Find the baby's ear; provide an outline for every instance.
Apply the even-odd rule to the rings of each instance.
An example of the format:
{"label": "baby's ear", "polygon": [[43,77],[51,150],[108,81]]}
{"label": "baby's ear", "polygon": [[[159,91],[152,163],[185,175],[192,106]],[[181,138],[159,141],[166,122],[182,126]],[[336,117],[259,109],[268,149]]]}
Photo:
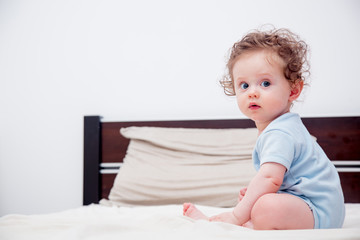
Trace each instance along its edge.
{"label": "baby's ear", "polygon": [[291,93],[290,94],[289,101],[291,101],[291,102],[297,99],[300,95],[302,91],[304,84],[304,82],[300,80],[298,81],[297,81],[293,84],[292,85]]}

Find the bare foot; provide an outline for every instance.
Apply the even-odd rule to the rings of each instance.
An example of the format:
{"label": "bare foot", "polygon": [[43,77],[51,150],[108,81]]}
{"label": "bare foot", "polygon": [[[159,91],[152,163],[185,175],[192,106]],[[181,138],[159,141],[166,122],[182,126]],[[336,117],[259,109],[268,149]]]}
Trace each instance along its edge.
{"label": "bare foot", "polygon": [[208,220],[210,219],[199,210],[191,203],[184,203],[183,206],[183,215],[191,218],[195,220]]}
{"label": "bare foot", "polygon": [[242,226],[247,228],[254,229],[254,227],[250,219],[249,221],[243,224]]}
{"label": "bare foot", "polygon": [[210,220],[210,221],[219,222],[224,222],[236,225],[240,225],[238,224],[238,220],[233,213],[234,212],[225,212],[211,217]]}

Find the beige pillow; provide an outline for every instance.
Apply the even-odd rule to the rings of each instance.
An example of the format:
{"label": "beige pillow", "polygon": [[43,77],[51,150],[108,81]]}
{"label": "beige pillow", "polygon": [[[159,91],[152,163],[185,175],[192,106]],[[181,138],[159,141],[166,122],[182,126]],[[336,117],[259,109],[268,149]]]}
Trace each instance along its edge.
{"label": "beige pillow", "polygon": [[130,127],[119,130],[124,137],[131,139],[124,162],[116,178],[107,203],[122,206],[178,204],[185,202],[192,202],[197,204],[220,207],[232,207],[237,203],[238,193],[241,188],[247,185],[255,174],[252,162],[252,153],[256,140],[258,131],[254,128],[244,129],[201,129],[179,128],[137,127]]}

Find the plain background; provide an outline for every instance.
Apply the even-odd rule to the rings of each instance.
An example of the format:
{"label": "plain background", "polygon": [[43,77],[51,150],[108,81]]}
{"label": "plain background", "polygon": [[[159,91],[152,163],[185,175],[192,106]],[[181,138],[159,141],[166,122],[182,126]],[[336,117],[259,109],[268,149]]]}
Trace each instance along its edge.
{"label": "plain background", "polygon": [[137,0],[133,1],[99,0],[0,0],[0,216],[11,213],[31,214],[52,212],[82,206],[83,115],[102,115],[105,121],[118,120],[144,120],[245,118],[237,108],[234,98],[225,96],[218,82],[224,72],[226,56],[231,45],[250,30],[269,23],[275,26],[288,28],[301,36],[311,47],[310,61],[312,69],[311,84],[293,110],[303,116],[360,116],[359,76],[360,64],[360,1],[352,0],[254,0],[250,1],[232,0],[181,0],[177,1],[155,0]]}

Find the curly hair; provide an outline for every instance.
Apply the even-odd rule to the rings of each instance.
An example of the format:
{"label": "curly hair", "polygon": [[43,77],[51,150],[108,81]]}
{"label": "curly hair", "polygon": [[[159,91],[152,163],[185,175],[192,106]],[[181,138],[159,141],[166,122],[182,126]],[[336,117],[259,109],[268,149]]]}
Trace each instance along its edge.
{"label": "curly hair", "polygon": [[285,63],[284,70],[284,76],[292,85],[299,81],[303,81],[305,83],[306,75],[310,75],[309,66],[307,58],[308,46],[303,40],[300,40],[299,36],[291,32],[290,30],[282,28],[283,29],[274,29],[267,31],[254,30],[243,37],[240,41],[236,42],[230,50],[230,55],[226,66],[227,68],[227,72],[219,82],[224,89],[225,94],[231,96],[235,95],[233,74],[232,73],[234,65],[238,59],[243,53],[258,50],[268,50],[277,54]]}

